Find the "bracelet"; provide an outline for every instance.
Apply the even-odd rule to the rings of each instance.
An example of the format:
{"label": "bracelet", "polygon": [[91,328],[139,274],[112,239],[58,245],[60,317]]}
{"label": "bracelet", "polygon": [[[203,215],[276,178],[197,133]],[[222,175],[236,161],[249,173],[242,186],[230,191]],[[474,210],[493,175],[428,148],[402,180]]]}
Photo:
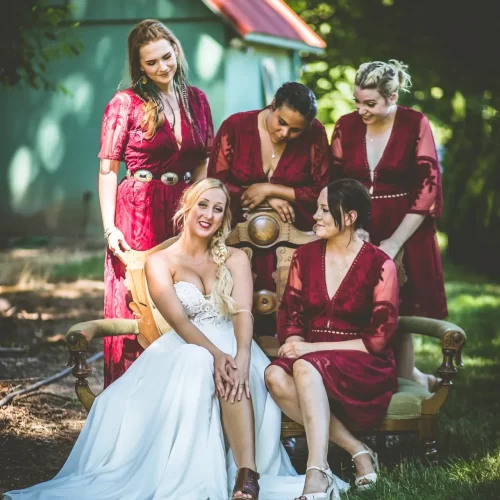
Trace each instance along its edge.
{"label": "bracelet", "polygon": [[110,235],[113,231],[117,230],[118,229],[114,226],[109,226],[111,227],[106,228],[104,232],[104,238],[107,239],[108,239]]}

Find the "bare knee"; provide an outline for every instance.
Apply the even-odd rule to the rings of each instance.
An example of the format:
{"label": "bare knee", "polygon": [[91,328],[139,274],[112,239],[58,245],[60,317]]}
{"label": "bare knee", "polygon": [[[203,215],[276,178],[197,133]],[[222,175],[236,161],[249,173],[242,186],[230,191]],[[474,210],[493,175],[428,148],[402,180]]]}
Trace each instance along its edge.
{"label": "bare knee", "polygon": [[278,397],[283,395],[287,393],[289,386],[290,378],[282,368],[277,366],[271,365],[266,369],[265,374],[265,382],[268,389],[270,393]]}
{"label": "bare knee", "polygon": [[307,361],[302,359],[298,359],[293,365],[293,374],[294,378],[302,378],[306,377],[308,378],[315,377],[319,376],[319,373],[316,369],[311,363]]}

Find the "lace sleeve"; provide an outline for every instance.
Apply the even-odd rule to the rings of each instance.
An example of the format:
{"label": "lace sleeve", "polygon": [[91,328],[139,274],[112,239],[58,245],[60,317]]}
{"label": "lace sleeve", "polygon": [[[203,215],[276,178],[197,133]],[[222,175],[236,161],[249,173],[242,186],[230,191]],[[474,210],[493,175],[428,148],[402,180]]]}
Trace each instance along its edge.
{"label": "lace sleeve", "polygon": [[329,183],[331,171],[330,168],[330,154],[326,132],[322,124],[314,124],[314,135],[310,150],[311,172],[312,183],[307,186],[302,186],[294,189],[295,193],[296,201],[316,204],[317,199],[321,190]]}
{"label": "lace sleeve", "polygon": [[100,142],[100,151],[98,155],[99,159],[122,160],[128,139],[129,124],[129,120],[132,104],[131,96],[124,92],[119,92],[113,98],[106,107],[102,122]]}
{"label": "lace sleeve", "polygon": [[208,177],[214,177],[224,182],[230,193],[231,197],[231,207],[234,214],[241,208],[241,203],[240,199],[245,189],[230,182],[230,175],[233,163],[235,138],[234,129],[229,120],[225,120],[222,124],[216,136],[210,157],[208,168]]}
{"label": "lace sleeve", "polygon": [[205,127],[204,148],[205,158],[209,157],[212,151],[214,142],[214,129],[212,115],[210,106],[207,98],[204,93],[200,92],[203,109],[203,114],[205,122]]}
{"label": "lace sleeve", "polygon": [[342,132],[340,126],[340,119],[336,123],[332,137],[331,145],[332,159],[332,180],[336,180],[343,177],[343,159],[342,136]]}
{"label": "lace sleeve", "polygon": [[277,321],[277,336],[282,345],[288,337],[297,335],[305,338],[304,306],[302,292],[302,286],[300,264],[297,256],[297,252],[295,252],[292,259],[289,272],[287,284],[279,307]]}
{"label": "lace sleeve", "polygon": [[391,341],[396,332],[398,319],[398,284],[396,267],[393,261],[389,259],[383,263],[379,280],[376,285],[373,294],[373,306],[371,318],[369,326],[359,334],[360,335],[368,351],[373,354],[377,354],[382,353],[388,349]]}
{"label": "lace sleeve", "polygon": [[424,115],[421,120],[418,141],[416,147],[416,166],[414,180],[414,187],[412,191],[413,203],[409,211],[411,213],[426,215],[431,215],[432,217],[439,218],[442,211],[442,193],[440,167],[433,136],[428,119]]}

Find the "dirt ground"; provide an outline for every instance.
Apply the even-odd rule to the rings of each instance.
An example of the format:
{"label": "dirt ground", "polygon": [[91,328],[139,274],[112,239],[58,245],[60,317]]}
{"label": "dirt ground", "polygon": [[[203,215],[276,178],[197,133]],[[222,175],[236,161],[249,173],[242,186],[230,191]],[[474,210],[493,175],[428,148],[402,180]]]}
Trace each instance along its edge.
{"label": "dirt ground", "polygon": [[[82,280],[71,283],[50,284],[31,278],[15,285],[0,286],[0,347],[4,347],[0,354],[0,399],[14,391],[53,375],[64,369],[69,357],[63,338],[69,327],[76,323],[92,319],[103,318],[103,282]],[[86,414],[74,393],[74,377],[70,374],[54,383],[44,386],[34,393],[18,397],[11,403],[0,408],[0,495],[8,490],[26,487],[53,477],[64,463],[85,421]],[[92,365],[93,373],[89,379],[93,392],[100,392],[103,384],[102,358]],[[102,349],[99,341],[92,348],[96,353]],[[21,352],[10,352],[5,349],[18,348]]]}

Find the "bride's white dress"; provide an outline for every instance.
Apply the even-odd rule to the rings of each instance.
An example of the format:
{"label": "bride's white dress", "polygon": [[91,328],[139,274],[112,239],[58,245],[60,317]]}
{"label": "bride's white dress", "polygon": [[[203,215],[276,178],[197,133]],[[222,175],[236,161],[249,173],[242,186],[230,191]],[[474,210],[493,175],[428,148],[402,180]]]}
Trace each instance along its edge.
{"label": "bride's white dress", "polygon": [[[126,373],[98,396],[68,460],[54,479],[27,489],[8,492],[4,499],[54,500],[59,499],[86,500],[228,500],[233,487],[236,467],[231,451],[225,443],[218,400],[215,395],[213,358],[205,348],[185,343],[174,331],[163,335],[143,353]],[[250,385],[255,416],[257,469],[260,473],[260,500],[290,500],[302,492],[304,476],[297,476],[279,439],[281,413],[266,389],[263,376],[269,360],[254,342],[251,351]],[[187,282],[175,283],[176,292],[190,319],[219,349],[234,356],[237,348],[232,322],[222,317],[217,302],[210,296],[204,296],[196,286]],[[340,489],[347,489],[347,484],[338,479]]]}

